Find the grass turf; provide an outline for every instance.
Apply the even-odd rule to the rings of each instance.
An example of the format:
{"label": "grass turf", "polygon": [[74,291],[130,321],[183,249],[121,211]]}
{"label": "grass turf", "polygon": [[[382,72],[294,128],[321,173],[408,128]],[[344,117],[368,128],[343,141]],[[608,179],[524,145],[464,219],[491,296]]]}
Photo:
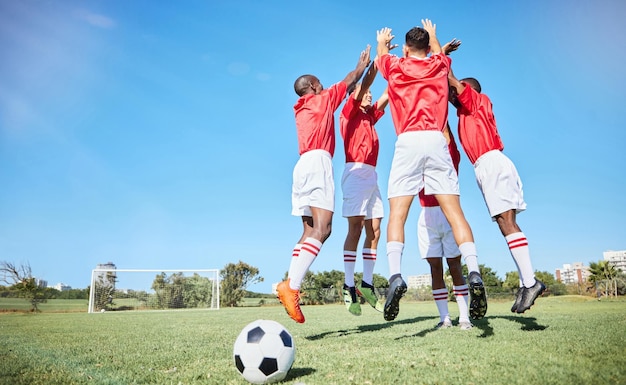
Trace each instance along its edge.
{"label": "grass turf", "polygon": [[[474,322],[475,328],[463,332],[457,327],[441,330],[433,329],[439,319],[433,302],[402,302],[398,318],[392,322],[384,321],[382,315],[366,305],[360,318],[350,315],[343,305],[303,306],[306,324],[295,324],[279,306],[248,308],[224,308],[216,311],[114,312],[92,314],[80,313],[0,314],[0,384],[247,384],[234,367],[232,356],[233,344],[239,332],[247,323],[260,318],[277,320],[295,336],[296,360],[284,383],[289,384],[518,384],[622,384],[626,382],[626,301],[597,301],[575,296],[540,298],[532,309],[522,316],[509,313],[510,303],[491,301],[486,318]],[[451,315],[457,314],[455,303],[449,303]]]}

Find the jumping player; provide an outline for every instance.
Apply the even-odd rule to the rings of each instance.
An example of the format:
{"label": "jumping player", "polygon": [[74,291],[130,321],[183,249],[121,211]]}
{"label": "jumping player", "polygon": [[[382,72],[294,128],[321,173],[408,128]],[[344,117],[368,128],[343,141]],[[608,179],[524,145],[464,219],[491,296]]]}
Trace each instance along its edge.
{"label": "jumping player", "polygon": [[401,262],[405,239],[404,228],[413,199],[423,188],[426,194],[435,196],[454,233],[455,240],[468,267],[471,299],[470,313],[474,319],[482,318],[487,310],[485,290],[478,268],[476,249],[471,229],[460,206],[458,180],[443,131],[447,121],[448,104],[448,76],[451,60],[442,50],[436,36],[436,26],[428,19],[422,21],[423,28],[415,27],[407,32],[402,58],[389,54],[389,45],[394,37],[388,27],[377,32],[377,58],[375,62],[383,77],[387,79],[391,114],[398,137],[394,154],[389,178],[388,193],[390,211],[387,233],[387,254],[390,268],[389,291],[384,309],[384,319],[390,321],[395,319],[399,311],[399,302],[408,287],[401,276]]}
{"label": "jumping player", "polygon": [[[453,283],[453,291],[459,311],[459,326],[461,330],[468,330],[473,327],[468,315],[468,287],[462,274],[461,254],[456,243],[450,226],[433,195],[425,195],[422,189],[419,194],[419,198],[422,208],[418,221],[418,243],[421,256],[429,262],[432,280],[432,292],[440,317],[440,322],[436,325],[436,329],[447,328],[452,326],[448,308],[448,290],[444,281],[443,258],[446,258]],[[460,154],[453,136],[447,124],[444,135],[448,141],[448,148],[457,173],[460,160]]]}
{"label": "jumping player", "polygon": [[360,79],[370,63],[370,45],[361,53],[356,67],[341,81],[324,90],[318,78],[312,75],[303,75],[297,78],[294,84],[294,89],[299,98],[294,107],[300,157],[293,171],[292,200],[292,215],[302,217],[303,232],[293,251],[287,279],[277,286],[277,296],[290,317],[298,323],[305,323],[305,318],[300,309],[300,287],[305,275],[320,251],[323,244],[330,234],[334,207],[334,178],[332,166],[332,158],[335,147],[335,136],[334,113],[345,98],[348,90],[353,88]]}
{"label": "jumping player", "polygon": [[[379,304],[373,283],[373,272],[377,256],[377,247],[380,236],[380,225],[384,214],[383,203],[379,188],[376,167],[379,149],[378,135],[374,126],[383,115],[388,99],[386,89],[373,106],[370,88],[378,71],[373,63],[365,75],[361,84],[357,84],[356,89],[346,101],[340,116],[340,131],[343,139],[346,162],[342,178],[343,203],[342,214],[348,221],[348,231],[344,244],[343,254],[345,278],[343,289],[344,301],[349,312],[354,315],[361,315],[361,308],[357,295],[364,298],[374,309],[382,312],[382,304]],[[354,277],[358,245],[363,228],[366,231],[362,249],[363,269],[363,278],[360,285],[356,287]]]}
{"label": "jumping player", "polygon": [[475,78],[466,78],[459,81],[450,70],[449,74],[450,94],[450,101],[457,108],[459,138],[463,148],[474,168],[477,181],[492,219],[497,223],[506,241],[519,273],[521,284],[511,311],[517,313],[523,313],[533,305],[537,297],[545,291],[545,285],[535,277],[531,262],[527,238],[516,222],[516,214],[525,210],[526,206],[523,196],[522,183],[514,164],[502,151],[504,147],[498,132],[491,102],[487,95],[481,93],[481,85]]}

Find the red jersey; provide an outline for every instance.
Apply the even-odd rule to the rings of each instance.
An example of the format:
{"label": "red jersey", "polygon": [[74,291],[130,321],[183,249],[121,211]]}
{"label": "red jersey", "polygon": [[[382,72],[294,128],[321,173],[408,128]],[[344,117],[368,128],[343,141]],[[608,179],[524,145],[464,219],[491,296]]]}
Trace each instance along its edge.
{"label": "red jersey", "polygon": [[377,121],[384,115],[384,111],[379,111],[377,102],[372,106],[367,107],[364,113],[360,107],[361,101],[349,96],[340,114],[340,129],[341,135],[344,141],[344,147],[346,163],[353,162],[358,162],[367,164],[376,167],[379,149],[379,141],[377,133],[374,126]]}
{"label": "red jersey", "polygon": [[299,98],[294,107],[300,155],[308,151],[319,149],[329,152],[332,157],[334,155],[335,143],[334,113],[346,96],[347,88],[347,84],[342,81],[322,91],[318,94],[308,94]]}
{"label": "red jersey", "polygon": [[397,135],[405,132],[421,130],[436,130],[443,131],[447,121],[448,107],[448,75],[451,63],[451,59],[441,52],[424,59],[419,59],[414,57],[400,58],[394,55],[387,54],[376,59],[376,65],[381,74],[388,82],[388,93],[391,113]]}
{"label": "red jersey", "polygon": [[[456,144],[454,137],[450,130],[450,140],[448,148],[455,168],[458,174],[458,169],[460,161],[460,153]],[[440,205],[434,195],[425,195],[423,188],[419,193],[420,203],[422,207],[436,207]]]}
{"label": "red jersey", "polygon": [[466,87],[458,96],[458,100],[461,105],[457,110],[458,122],[458,131],[461,144],[471,163],[474,164],[479,157],[485,153],[492,150],[498,150],[502,151],[504,147],[498,132],[494,115],[492,109],[492,104],[489,98],[485,94],[479,93],[471,87],[468,83],[463,83]]}

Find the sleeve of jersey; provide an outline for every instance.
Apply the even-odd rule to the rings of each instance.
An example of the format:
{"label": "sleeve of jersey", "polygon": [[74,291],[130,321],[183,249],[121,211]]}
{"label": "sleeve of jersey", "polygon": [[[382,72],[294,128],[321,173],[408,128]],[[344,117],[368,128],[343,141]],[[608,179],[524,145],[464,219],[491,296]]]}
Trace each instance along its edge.
{"label": "sleeve of jersey", "polygon": [[355,98],[350,95],[346,100],[346,102],[343,107],[341,113],[342,117],[349,120],[350,119],[355,115],[357,106],[357,102]]}
{"label": "sleeve of jersey", "polygon": [[388,79],[389,70],[391,62],[392,55],[388,54],[387,54],[380,57],[376,57],[375,64],[378,70],[385,79]]}
{"label": "sleeve of jersey", "polygon": [[374,122],[377,122],[384,114],[384,110],[379,110],[378,107],[378,102],[374,102],[376,103],[369,109],[369,114],[374,118]]}
{"label": "sleeve of jersey", "polygon": [[341,81],[329,87],[328,91],[330,95],[331,104],[334,112],[335,112],[345,97],[347,92],[347,84]]}
{"label": "sleeve of jersey", "polygon": [[464,90],[459,94],[457,98],[460,104],[462,105],[464,109],[468,110],[472,114],[476,111],[477,107],[478,98],[479,94],[468,84],[463,82],[462,84],[465,86]]}

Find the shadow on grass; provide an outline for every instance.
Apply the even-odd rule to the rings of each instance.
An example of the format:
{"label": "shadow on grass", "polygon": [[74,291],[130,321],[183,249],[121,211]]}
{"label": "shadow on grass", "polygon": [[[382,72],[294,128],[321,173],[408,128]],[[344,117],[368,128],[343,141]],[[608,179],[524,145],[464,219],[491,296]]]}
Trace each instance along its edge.
{"label": "shadow on grass", "polygon": [[535,317],[507,316],[492,316],[481,319],[473,321],[474,327],[479,329],[483,332],[477,337],[482,338],[486,338],[491,336],[494,334],[493,327],[491,327],[489,323],[489,319],[503,319],[519,323],[522,331],[540,331],[545,330],[548,326],[541,325],[537,323]]}
{"label": "shadow on grass", "polygon": [[301,377],[304,377],[313,374],[317,370],[313,368],[296,368],[292,367],[288,372],[287,376],[286,377],[283,381],[284,382],[295,380]]}
{"label": "shadow on grass", "polygon": [[343,336],[357,333],[372,332],[378,331],[384,329],[400,324],[410,324],[426,320],[433,319],[438,319],[439,317],[432,316],[428,317],[418,317],[382,323],[365,325],[360,325],[354,328],[348,329],[343,329],[334,331],[330,331],[318,334],[304,337],[306,339],[312,341],[319,340],[328,337],[332,337]]}

